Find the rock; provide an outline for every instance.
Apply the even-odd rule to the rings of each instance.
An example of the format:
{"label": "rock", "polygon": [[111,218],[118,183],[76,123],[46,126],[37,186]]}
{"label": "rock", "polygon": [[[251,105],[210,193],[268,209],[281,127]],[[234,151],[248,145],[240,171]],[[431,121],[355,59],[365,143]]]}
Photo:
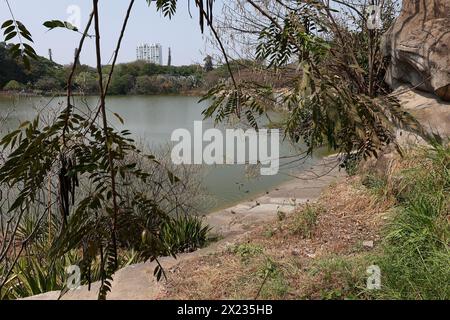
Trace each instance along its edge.
{"label": "rock", "polygon": [[370,241],[363,241],[363,243],[362,244],[364,248],[371,249],[374,247],[374,243],[371,239]]}
{"label": "rock", "polygon": [[450,101],[450,32],[450,0],[404,0],[401,13],[393,25],[384,36],[382,48],[384,55],[391,58],[391,64],[386,77],[387,83],[394,89],[404,83],[410,84],[418,89],[436,94],[443,100]]}
{"label": "rock", "polygon": [[[428,93],[420,92],[416,90],[405,91],[402,87],[400,89],[398,97],[403,108],[412,114],[424,127],[427,131],[438,133],[443,137],[450,137],[450,103],[440,101],[433,95]],[[398,140],[401,142],[408,139],[408,135]]]}
{"label": "rock", "polygon": [[306,253],[306,256],[309,258],[314,259],[316,256],[316,254],[314,253]]}

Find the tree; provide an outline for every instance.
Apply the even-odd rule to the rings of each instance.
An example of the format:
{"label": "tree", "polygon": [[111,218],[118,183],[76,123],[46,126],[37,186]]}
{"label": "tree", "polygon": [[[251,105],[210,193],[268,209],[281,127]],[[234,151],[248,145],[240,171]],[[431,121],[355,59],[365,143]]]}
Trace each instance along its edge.
{"label": "tree", "polygon": [[[36,57],[30,61],[28,68],[22,61],[13,57],[10,51],[10,45],[6,45],[5,43],[0,43],[0,68],[2,71],[0,74],[0,87],[4,86],[9,80],[16,80],[23,83],[29,83],[35,84],[39,79],[46,78],[58,78],[58,73],[60,73],[63,67],[42,57]],[[60,83],[53,89],[60,89],[61,87]]]}
{"label": "tree", "polygon": [[4,86],[3,90],[8,91],[20,91],[24,89],[25,87],[24,85],[15,80],[11,80]]}
{"label": "tree", "polygon": [[110,94],[119,95],[123,95],[127,94],[131,91],[134,86],[135,82],[135,78],[131,75],[121,75],[123,76],[116,75],[118,76],[113,76],[110,87]]}
{"label": "tree", "polygon": [[96,76],[95,73],[88,71],[83,71],[85,72],[80,72],[75,78],[74,82],[79,89],[83,92],[88,93],[94,93],[98,91],[98,81]]}
{"label": "tree", "polygon": [[4,86],[11,80],[16,80],[20,82],[26,82],[26,75],[24,71],[12,57],[10,51],[10,47],[4,42],[0,42],[0,87]]}
{"label": "tree", "polygon": [[36,89],[49,92],[60,89],[58,80],[56,78],[50,77],[43,77],[36,82],[34,86]]}
{"label": "tree", "polygon": [[[377,155],[388,145],[392,144],[398,148],[395,137],[397,128],[410,130],[426,138],[430,138],[417,121],[399,105],[397,99],[386,92],[382,80],[385,67],[379,48],[380,30],[372,30],[367,27],[365,13],[368,2],[334,1],[284,1],[268,2],[261,0],[248,0],[243,3],[232,3],[224,15],[226,19],[220,24],[221,30],[229,30],[229,43],[234,43],[236,38],[243,47],[234,49],[266,63],[255,68],[260,80],[246,81],[231,75],[229,83],[220,83],[207,94],[205,99],[213,99],[213,103],[204,113],[205,117],[213,117],[218,122],[233,114],[257,128],[256,117],[264,113],[273,103],[272,95],[276,92],[290,111],[283,130],[293,142],[306,142],[308,155],[316,149],[325,146],[341,154],[342,165]],[[342,15],[343,10],[334,10],[335,5],[343,7],[357,18],[358,24],[346,24],[349,19]],[[283,74],[283,90],[266,81]],[[240,37],[232,37],[234,30],[242,30]],[[219,39],[219,47],[225,52],[223,42]],[[360,57],[370,57],[368,64]],[[233,68],[227,63],[229,71]]]}
{"label": "tree", "polygon": [[209,72],[213,70],[214,69],[212,59],[213,58],[209,55],[207,55],[204,59],[205,64],[204,65],[204,70],[205,72]]}
{"label": "tree", "polygon": [[[161,207],[171,197],[161,189],[162,184],[152,180],[151,167],[150,172],[139,164],[145,163],[158,167],[173,187],[168,191],[173,192],[181,180],[151,155],[145,154],[136,147],[127,130],[118,131],[109,124],[106,101],[121,45],[135,1],[130,1],[117,42],[111,66],[105,75],[103,70],[99,6],[99,0],[92,0],[92,10],[84,29],[80,31],[66,22],[55,20],[44,22],[48,29],[63,28],[73,32],[80,32],[81,36],[73,63],[70,67],[65,87],[67,91],[63,110],[52,119],[45,119],[44,124],[40,115],[32,121],[22,123],[20,127],[2,138],[0,144],[6,152],[0,159],[0,186],[9,194],[7,212],[0,206],[0,222],[2,226],[0,240],[0,296],[6,283],[15,279],[10,277],[19,260],[27,262],[32,244],[36,245],[34,252],[47,255],[54,262],[67,259],[69,254],[75,252],[81,256],[76,262],[82,269],[83,280],[90,285],[93,268],[98,268],[100,282],[99,299],[105,299],[111,288],[112,276],[119,267],[119,253],[125,248],[137,250],[141,259],[155,261],[162,255],[176,255],[175,249],[164,245],[160,231],[170,219],[169,212],[179,213],[175,208]],[[95,41],[96,65],[99,101],[98,106],[86,112],[75,106],[72,91],[79,60],[86,39],[92,28]],[[13,18],[4,24],[3,28],[12,28],[6,32],[8,40],[20,35],[27,39],[32,39],[25,27]],[[157,186],[164,197],[157,199],[151,197],[143,188],[140,192],[130,186],[130,181]],[[212,0],[195,0],[201,16],[200,27],[204,27],[204,12],[212,13]],[[176,1],[157,1],[157,8],[170,18],[174,13]],[[20,43],[13,51],[21,55],[25,66],[34,50]],[[158,280],[165,274],[159,262],[154,272]],[[38,242],[46,233],[50,234],[53,228],[54,232],[45,243]],[[17,226],[24,223],[31,227],[19,230]],[[119,114],[113,114],[119,121],[123,122]]]}

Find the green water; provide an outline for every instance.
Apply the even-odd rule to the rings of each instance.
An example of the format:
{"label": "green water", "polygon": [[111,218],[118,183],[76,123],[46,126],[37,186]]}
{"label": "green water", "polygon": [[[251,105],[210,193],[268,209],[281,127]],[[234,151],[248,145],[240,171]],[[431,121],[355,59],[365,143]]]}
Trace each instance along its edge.
{"label": "green water", "polygon": [[[108,97],[107,104],[109,111],[119,113],[125,122],[123,126],[113,115],[109,118],[117,129],[129,129],[137,140],[143,141],[151,148],[156,149],[169,143],[173,130],[180,128],[186,128],[192,132],[194,121],[203,120],[201,113],[207,106],[207,102],[198,103],[199,98],[195,97],[175,96],[125,96],[121,97]],[[281,164],[279,174],[272,176],[249,177],[246,170],[245,165],[225,165],[203,166],[200,175],[207,196],[202,206],[209,211],[223,208],[271,190],[278,185],[290,179],[290,175],[297,173],[304,168],[310,168],[315,159],[290,164],[294,158],[280,160]],[[46,110],[57,109],[64,105],[64,98],[33,97],[20,97],[14,98],[0,97],[0,118],[4,118],[7,114],[7,119],[1,122],[0,135],[4,135],[8,130],[15,129],[24,121],[32,119],[39,111],[45,114]],[[301,150],[281,141],[280,150],[280,156],[297,155]],[[88,97],[83,101],[76,99],[78,108],[82,108],[86,105],[95,106],[98,98]],[[202,123],[204,129],[213,127],[212,120],[207,120]],[[272,116],[277,117],[274,113]]]}

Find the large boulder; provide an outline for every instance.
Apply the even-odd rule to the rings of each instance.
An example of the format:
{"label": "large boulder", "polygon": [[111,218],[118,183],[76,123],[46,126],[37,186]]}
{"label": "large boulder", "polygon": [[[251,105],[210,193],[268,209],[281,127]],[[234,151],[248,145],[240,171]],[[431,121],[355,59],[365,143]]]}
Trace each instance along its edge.
{"label": "large boulder", "polygon": [[395,88],[404,83],[410,84],[416,88],[436,94],[443,100],[450,101],[450,0],[403,0],[402,12],[384,38],[383,51],[385,56],[391,57],[391,63],[386,80],[391,87]]}

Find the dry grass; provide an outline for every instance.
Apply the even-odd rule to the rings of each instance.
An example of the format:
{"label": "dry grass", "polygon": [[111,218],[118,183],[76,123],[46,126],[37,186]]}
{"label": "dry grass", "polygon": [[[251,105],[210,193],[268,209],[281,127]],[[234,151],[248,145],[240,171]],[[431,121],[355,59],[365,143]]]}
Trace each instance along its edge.
{"label": "dry grass", "polygon": [[[270,224],[253,229],[246,236],[224,250],[205,257],[194,258],[181,263],[169,272],[169,279],[165,286],[162,299],[253,299],[257,297],[267,299],[335,298],[341,296],[346,289],[347,282],[356,281],[362,270],[351,270],[340,257],[358,258],[358,254],[368,250],[362,246],[362,242],[370,240],[377,244],[380,239],[379,231],[383,221],[383,215],[391,205],[389,201],[377,201],[377,197],[371,193],[363,186],[359,177],[352,177],[329,188],[316,204],[299,207],[295,213],[281,220],[275,220]],[[312,211],[318,216],[307,227],[307,236],[303,233],[293,232],[293,225],[304,220],[302,216],[306,211]]]}

